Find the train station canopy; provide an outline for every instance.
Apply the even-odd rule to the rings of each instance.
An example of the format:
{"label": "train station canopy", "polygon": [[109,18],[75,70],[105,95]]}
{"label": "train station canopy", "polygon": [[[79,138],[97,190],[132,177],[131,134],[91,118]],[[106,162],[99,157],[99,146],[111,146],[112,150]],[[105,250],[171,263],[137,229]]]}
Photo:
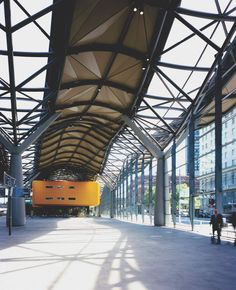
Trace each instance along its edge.
{"label": "train station canopy", "polygon": [[214,108],[215,80],[220,75],[223,113],[235,106],[236,100],[232,91],[236,90],[235,61],[235,32],[236,6],[235,0],[182,1],[172,0],[58,0],[51,1],[2,0],[0,4],[0,108],[0,133],[17,147],[52,116],[56,115],[54,122],[45,131],[23,154],[23,164],[26,183],[34,178],[93,180],[100,176],[111,185],[115,183],[125,159],[132,154],[150,154],[142,141],[128,125],[124,117],[128,118],[141,131],[162,151],[169,145],[172,139],[183,132],[192,116],[199,121],[197,126],[201,127],[215,120]]}

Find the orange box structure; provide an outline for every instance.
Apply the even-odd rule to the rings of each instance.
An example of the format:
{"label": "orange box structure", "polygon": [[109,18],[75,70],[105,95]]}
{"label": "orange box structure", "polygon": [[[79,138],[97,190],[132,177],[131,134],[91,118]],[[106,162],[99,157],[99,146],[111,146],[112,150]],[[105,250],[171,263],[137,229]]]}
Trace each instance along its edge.
{"label": "orange box structure", "polygon": [[35,180],[32,184],[32,203],[33,207],[44,206],[96,206],[100,204],[100,183],[91,181],[85,182],[61,181],[47,181]]}

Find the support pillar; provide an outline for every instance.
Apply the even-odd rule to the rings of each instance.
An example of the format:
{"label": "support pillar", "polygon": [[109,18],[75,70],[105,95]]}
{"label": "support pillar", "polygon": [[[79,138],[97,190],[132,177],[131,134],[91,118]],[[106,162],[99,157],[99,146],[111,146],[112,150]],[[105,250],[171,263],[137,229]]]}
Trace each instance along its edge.
{"label": "support pillar", "polygon": [[121,175],[119,178],[119,216],[121,220],[122,214],[122,201],[121,186]]}
{"label": "support pillar", "polygon": [[172,147],[172,178],[171,176],[172,182],[172,208],[171,210],[174,227],[176,226],[176,146],[175,139],[174,139]]}
{"label": "support pillar", "polygon": [[171,164],[169,169],[168,165],[169,165],[168,161],[168,157],[170,156],[165,156],[165,193],[165,225],[166,225],[170,226],[172,223],[172,219],[171,206],[172,208],[170,201],[171,203],[171,193],[172,189],[171,187],[172,183],[171,178],[171,174],[172,174],[170,170],[171,170],[172,165]]}
{"label": "support pillar", "polygon": [[135,208],[136,222],[138,218],[138,157],[137,155],[135,162]]}
{"label": "support pillar", "polygon": [[195,162],[194,157],[195,159],[194,151],[195,145],[194,126],[194,117],[192,114],[189,125],[188,145],[188,156],[189,180],[189,211],[191,226],[193,232],[194,228],[194,217],[195,213],[194,210],[195,206],[194,205],[195,185]]}
{"label": "support pillar", "polygon": [[142,158],[141,174],[141,209],[142,221],[144,224],[144,216],[145,200],[145,182],[144,177],[145,179],[144,172],[144,154]]}
{"label": "support pillar", "polygon": [[114,202],[115,200],[114,204],[115,208],[114,209],[114,214],[117,219],[117,199],[118,201],[117,194],[117,183],[116,186],[114,190],[114,198],[115,198]]}
{"label": "support pillar", "polygon": [[110,189],[110,218],[114,218],[114,190]]}
{"label": "support pillar", "polygon": [[11,154],[10,167],[10,175],[16,179],[15,187],[13,188],[12,205],[12,226],[19,226],[24,225],[26,221],[25,212],[25,206],[23,186],[23,179],[22,160],[21,156],[25,150],[39,138],[55,120],[59,117],[61,113],[56,113],[51,116],[42,124],[19,145],[17,146],[13,144],[2,134],[0,134],[0,141],[9,152]]}
{"label": "support pillar", "polygon": [[150,224],[152,224],[152,213],[153,209],[152,204],[153,206],[152,202],[153,196],[153,183],[152,168],[152,157],[149,164],[149,205],[148,203],[149,208]]}
{"label": "support pillar", "polygon": [[125,206],[125,183],[124,176],[125,178],[124,171],[124,167],[123,167],[121,175],[121,178],[122,182],[121,180],[122,190],[122,216],[124,220],[125,214],[125,209],[126,211]]}
{"label": "support pillar", "polygon": [[133,161],[131,157],[130,162],[130,209],[131,221],[133,220],[133,216],[134,202],[134,198],[133,183],[133,163],[132,163]]}
{"label": "support pillar", "polygon": [[129,166],[128,159],[126,161],[126,211],[127,219],[128,219],[130,212],[130,194],[128,186],[129,169],[128,166]]}
{"label": "support pillar", "polygon": [[165,191],[164,180],[164,157],[160,157],[162,158],[158,158],[157,163],[157,167],[156,194],[155,210],[154,221],[154,225],[157,226],[164,226],[165,224],[165,209],[164,211],[165,205],[164,195]]}
{"label": "support pillar", "polygon": [[215,193],[216,207],[220,213],[223,213],[223,209],[222,188],[222,100],[221,67],[221,57],[219,57],[217,73],[215,83]]}
{"label": "support pillar", "polygon": [[23,187],[23,179],[22,162],[22,158],[20,154],[11,153],[10,166],[10,175],[16,179],[15,183],[15,187],[13,188],[12,205],[12,225],[15,226],[21,226],[25,225],[26,221],[25,204],[24,194]]}
{"label": "support pillar", "polygon": [[21,188],[23,187],[23,179],[22,162],[22,156],[19,154],[12,153],[11,155],[10,164],[10,175],[16,179],[15,186]]}

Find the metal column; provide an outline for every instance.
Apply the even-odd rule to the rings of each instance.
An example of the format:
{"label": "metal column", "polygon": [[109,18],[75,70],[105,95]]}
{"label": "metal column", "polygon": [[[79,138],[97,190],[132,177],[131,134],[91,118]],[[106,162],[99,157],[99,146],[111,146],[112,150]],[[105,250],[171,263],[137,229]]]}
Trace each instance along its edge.
{"label": "metal column", "polygon": [[135,162],[135,205],[134,203],[135,208],[136,222],[138,218],[138,157],[137,155]]}
{"label": "metal column", "polygon": [[144,217],[145,201],[145,183],[144,168],[144,154],[142,158],[141,174],[141,207],[142,221],[144,224]]}
{"label": "metal column", "polygon": [[172,178],[171,176],[172,182],[172,208],[171,212],[172,214],[172,218],[174,226],[176,226],[176,146],[175,139],[173,140],[172,151]]}
{"label": "metal column", "polygon": [[189,125],[188,145],[188,158],[189,178],[189,209],[190,219],[192,231],[194,230],[194,217],[195,213],[194,212],[194,205],[195,185],[195,159],[194,161],[195,156],[194,152],[195,146],[194,121],[194,117],[192,114]]}
{"label": "metal column", "polygon": [[165,193],[164,174],[164,157],[160,158],[158,158],[157,163],[157,171],[156,190],[156,199],[155,206],[154,225],[157,226],[164,226],[165,224],[165,199],[164,193]]}
{"label": "metal column", "polygon": [[[10,165],[10,175],[16,179],[16,183],[15,184],[16,188],[23,188],[23,178],[22,161],[22,156],[19,154],[13,153],[11,154]],[[16,191],[12,194],[15,195],[17,194]]]}
{"label": "metal column", "polygon": [[122,188],[122,216],[124,220],[125,214],[125,209],[126,211],[125,204],[125,182],[124,178],[125,176],[124,171],[124,167],[123,167],[121,175],[121,178],[122,182],[121,180]]}
{"label": "metal column", "polygon": [[20,154],[11,154],[10,167],[10,175],[16,179],[15,184],[15,188],[13,189],[12,204],[12,225],[15,226],[20,226],[25,225],[26,221],[25,204],[24,194],[23,187],[23,179],[22,162],[22,158]]}
{"label": "metal column", "polygon": [[121,210],[122,204],[121,189],[121,177],[120,175],[118,183],[119,193],[119,216],[121,219]]}
{"label": "metal column", "polygon": [[223,213],[222,187],[222,94],[221,73],[221,57],[219,57],[218,63],[218,67],[216,76],[215,85],[215,188],[216,194],[215,192],[216,207],[220,213]]}
{"label": "metal column", "polygon": [[110,218],[113,218],[114,216],[114,190],[110,189]]}
{"label": "metal column", "polygon": [[118,199],[119,201],[118,196],[118,184],[117,182],[115,190],[116,196],[115,209],[116,209],[115,214],[116,212],[116,219],[118,216],[118,211],[119,213],[118,209],[119,211],[118,206],[119,206]]}
{"label": "metal column", "polygon": [[153,203],[152,198],[153,200],[153,181],[152,166],[153,162],[152,164],[152,157],[149,164],[149,210],[150,222],[152,225],[152,216],[153,206],[152,208]]}
{"label": "metal column", "polygon": [[126,211],[127,219],[128,219],[130,211],[130,194],[128,186],[129,169],[128,165],[129,166],[128,158],[127,157],[126,164]]}
{"label": "metal column", "polygon": [[130,209],[131,221],[133,220],[133,216],[134,204],[134,199],[133,184],[133,161],[131,157],[130,162]]}

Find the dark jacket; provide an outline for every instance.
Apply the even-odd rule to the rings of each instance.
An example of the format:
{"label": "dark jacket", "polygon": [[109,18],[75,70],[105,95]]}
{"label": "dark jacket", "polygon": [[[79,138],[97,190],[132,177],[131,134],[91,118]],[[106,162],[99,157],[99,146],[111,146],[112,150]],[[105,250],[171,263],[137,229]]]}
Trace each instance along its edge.
{"label": "dark jacket", "polygon": [[236,227],[236,212],[233,212],[232,215],[232,224],[235,229]]}
{"label": "dark jacket", "polygon": [[216,230],[222,228],[223,226],[223,217],[222,215],[218,213],[217,215],[213,214],[211,217],[210,224],[214,227],[212,228]]}

